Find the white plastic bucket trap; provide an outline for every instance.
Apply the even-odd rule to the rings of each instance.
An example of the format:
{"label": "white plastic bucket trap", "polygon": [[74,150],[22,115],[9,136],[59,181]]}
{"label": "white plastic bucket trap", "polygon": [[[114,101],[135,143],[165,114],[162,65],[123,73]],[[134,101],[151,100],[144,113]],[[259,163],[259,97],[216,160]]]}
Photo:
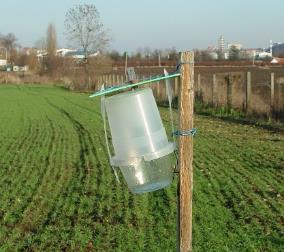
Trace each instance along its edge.
{"label": "white plastic bucket trap", "polygon": [[174,143],[169,142],[151,89],[147,88],[128,92],[112,96],[105,99],[105,104],[111,133],[115,156],[111,157],[111,164],[120,168],[127,183],[130,190],[134,193],[142,193],[157,190],[167,186],[172,182],[173,172],[171,158],[170,154],[174,151],[175,147]]}

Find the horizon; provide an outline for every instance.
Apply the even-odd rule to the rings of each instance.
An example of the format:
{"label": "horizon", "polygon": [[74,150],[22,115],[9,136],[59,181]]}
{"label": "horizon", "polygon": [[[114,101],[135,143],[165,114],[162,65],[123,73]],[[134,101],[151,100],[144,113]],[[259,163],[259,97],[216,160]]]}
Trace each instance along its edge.
{"label": "horizon", "polygon": [[284,40],[279,31],[284,26],[280,19],[284,5],[284,1],[274,0],[269,4],[276,6],[271,13],[265,3],[253,0],[248,3],[243,0],[234,3],[223,0],[218,1],[218,4],[205,0],[192,3],[185,0],[181,0],[179,4],[169,0],[158,0],[154,2],[147,0],[140,2],[127,1],[121,2],[111,0],[107,2],[100,0],[95,1],[63,0],[59,2],[52,0],[48,2],[32,0],[28,2],[17,0],[12,0],[1,4],[2,13],[2,19],[10,21],[0,23],[0,34],[5,35],[11,32],[17,37],[19,44],[23,47],[33,47],[36,42],[45,36],[48,23],[54,23],[57,34],[58,48],[71,47],[64,36],[64,25],[65,13],[71,8],[78,4],[87,3],[94,3],[100,13],[101,21],[109,32],[112,40],[108,49],[117,51],[121,53],[125,51],[132,52],[145,48],[156,49],[176,48],[178,50],[206,49],[210,46],[217,46],[219,36],[223,35],[227,43],[240,43],[246,48],[268,48],[270,40],[277,43]]}

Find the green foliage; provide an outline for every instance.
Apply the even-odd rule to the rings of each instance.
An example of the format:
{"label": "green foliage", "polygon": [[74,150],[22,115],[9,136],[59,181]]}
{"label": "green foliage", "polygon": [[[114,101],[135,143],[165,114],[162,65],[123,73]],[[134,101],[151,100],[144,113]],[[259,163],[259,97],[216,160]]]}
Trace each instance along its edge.
{"label": "green foliage", "polygon": [[[117,184],[108,162],[98,99],[92,100],[85,94],[72,93],[60,88],[30,85],[1,85],[0,91],[0,251],[175,251],[176,243],[176,198],[177,179],[168,188],[143,195],[134,195],[129,192],[124,182]],[[283,246],[283,203],[284,188],[283,184],[284,146],[284,139],[283,135],[251,126],[225,122],[200,115],[195,117],[195,125],[199,130],[194,142],[194,174],[193,247],[194,251],[280,251]],[[167,130],[170,129],[168,111],[162,107],[161,111]],[[235,113],[225,109],[219,113]]]}
{"label": "green foliage", "polygon": [[235,109],[228,107],[224,106],[218,107],[213,107],[212,105],[208,104],[204,104],[204,103],[197,100],[195,100],[195,106],[194,108],[196,113],[203,115],[205,115],[219,117],[223,118],[224,117],[238,119],[245,118],[246,116],[243,112],[235,110]]}

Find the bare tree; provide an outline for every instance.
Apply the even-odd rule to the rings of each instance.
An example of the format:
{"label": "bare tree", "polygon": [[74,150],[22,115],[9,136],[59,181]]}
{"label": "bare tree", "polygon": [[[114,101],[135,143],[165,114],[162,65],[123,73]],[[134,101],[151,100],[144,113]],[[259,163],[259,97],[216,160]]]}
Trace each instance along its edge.
{"label": "bare tree", "polygon": [[84,62],[86,78],[86,83],[88,83],[88,87],[90,87],[90,78],[88,68],[88,56],[93,52],[99,50],[103,50],[107,46],[109,42],[109,38],[105,30],[103,25],[100,21],[100,16],[98,10],[94,4],[82,4],[70,9],[66,14],[65,19],[65,28],[67,37],[69,41],[73,42],[74,45],[83,49],[84,55]]}
{"label": "bare tree", "polygon": [[7,48],[8,52],[9,51],[15,48],[17,45],[16,43],[17,39],[13,33],[9,33],[5,36],[2,36],[0,37],[1,45],[6,48]]}
{"label": "bare tree", "polygon": [[82,4],[70,9],[66,14],[65,21],[65,26],[67,38],[74,43],[74,45],[82,48],[86,59],[91,51],[102,50],[107,46],[109,42],[109,38],[105,30],[103,25],[100,21],[100,16],[98,11],[94,4]]}
{"label": "bare tree", "polygon": [[57,39],[55,25],[51,23],[48,26],[47,30],[46,39],[46,46],[47,52],[49,56],[55,56],[57,48]]}
{"label": "bare tree", "polygon": [[59,60],[56,56],[57,44],[57,39],[55,25],[51,23],[49,23],[46,33],[46,53],[47,53],[46,57],[44,57],[42,62],[43,64],[42,66],[45,71],[42,72],[44,72],[50,76],[54,76],[59,73],[58,72],[60,64]]}
{"label": "bare tree", "polygon": [[17,42],[16,44],[17,39],[13,33],[9,33],[5,36],[1,35],[0,38],[0,44],[1,46],[6,48],[8,52],[8,57],[9,61],[13,61],[16,56],[17,52],[15,48],[16,48],[17,44]]}

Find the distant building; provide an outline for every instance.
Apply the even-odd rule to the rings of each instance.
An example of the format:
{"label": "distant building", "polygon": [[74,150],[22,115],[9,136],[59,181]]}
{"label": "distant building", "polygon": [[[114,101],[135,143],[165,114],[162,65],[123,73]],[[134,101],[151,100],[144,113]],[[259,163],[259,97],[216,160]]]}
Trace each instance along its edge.
{"label": "distant building", "polygon": [[272,53],[273,57],[284,58],[284,43],[274,43],[272,47]]}
{"label": "distant building", "polygon": [[225,40],[223,35],[222,34],[219,38],[218,43],[218,48],[221,53],[224,53],[225,51]]}
{"label": "distant building", "polygon": [[218,59],[218,53],[216,52],[208,52],[208,56],[209,55],[211,59],[216,60]]}
{"label": "distant building", "polygon": [[284,58],[284,43],[272,43],[272,41],[270,41],[270,45],[269,48],[264,48],[263,51],[257,54],[257,58],[261,59],[268,58]]}
{"label": "distant building", "polygon": [[[77,50],[65,48],[61,48],[56,51],[56,55],[60,57],[70,57],[72,58],[81,60],[85,58],[85,54],[84,54],[83,50]],[[38,59],[43,58],[49,55],[45,49],[43,50],[37,50],[36,54],[37,54]],[[97,52],[93,52],[89,53],[89,57],[94,57],[99,55],[100,53],[98,50]]]}
{"label": "distant building", "polygon": [[272,57],[272,53],[270,52],[264,51],[259,53],[255,56],[259,59],[273,58]]}
{"label": "distant building", "polygon": [[72,52],[76,52],[76,50],[69,49],[65,48],[60,48],[62,49],[58,49],[56,52],[56,55],[59,56],[63,57],[67,55],[65,54]]}
{"label": "distant building", "polygon": [[12,69],[14,72],[25,72],[29,70],[29,68],[26,64],[26,66],[20,66],[14,65]]}
{"label": "distant building", "polygon": [[[85,58],[85,54],[83,50],[78,50],[68,49],[62,48],[64,49],[59,49],[57,50],[57,54],[58,56],[67,57],[71,57],[77,59],[83,59]],[[99,55],[101,53],[98,51],[96,52],[92,52],[88,54],[88,57],[94,57]]]}
{"label": "distant building", "polygon": [[273,64],[284,64],[284,58],[273,58],[271,62]]}
{"label": "distant building", "polygon": [[229,59],[229,52],[225,52],[224,55],[224,59],[227,60]]}
{"label": "distant building", "polygon": [[37,50],[36,53],[37,58],[39,59],[44,57],[47,56],[47,51],[43,49],[44,50]]}
{"label": "distant building", "polygon": [[8,65],[7,64],[7,60],[1,59],[0,60],[0,67]]}
{"label": "distant building", "polygon": [[85,56],[83,51],[79,51],[78,49],[78,51],[74,50],[70,51],[69,51],[65,53],[64,57],[71,57],[77,59],[84,59],[85,57]]}

